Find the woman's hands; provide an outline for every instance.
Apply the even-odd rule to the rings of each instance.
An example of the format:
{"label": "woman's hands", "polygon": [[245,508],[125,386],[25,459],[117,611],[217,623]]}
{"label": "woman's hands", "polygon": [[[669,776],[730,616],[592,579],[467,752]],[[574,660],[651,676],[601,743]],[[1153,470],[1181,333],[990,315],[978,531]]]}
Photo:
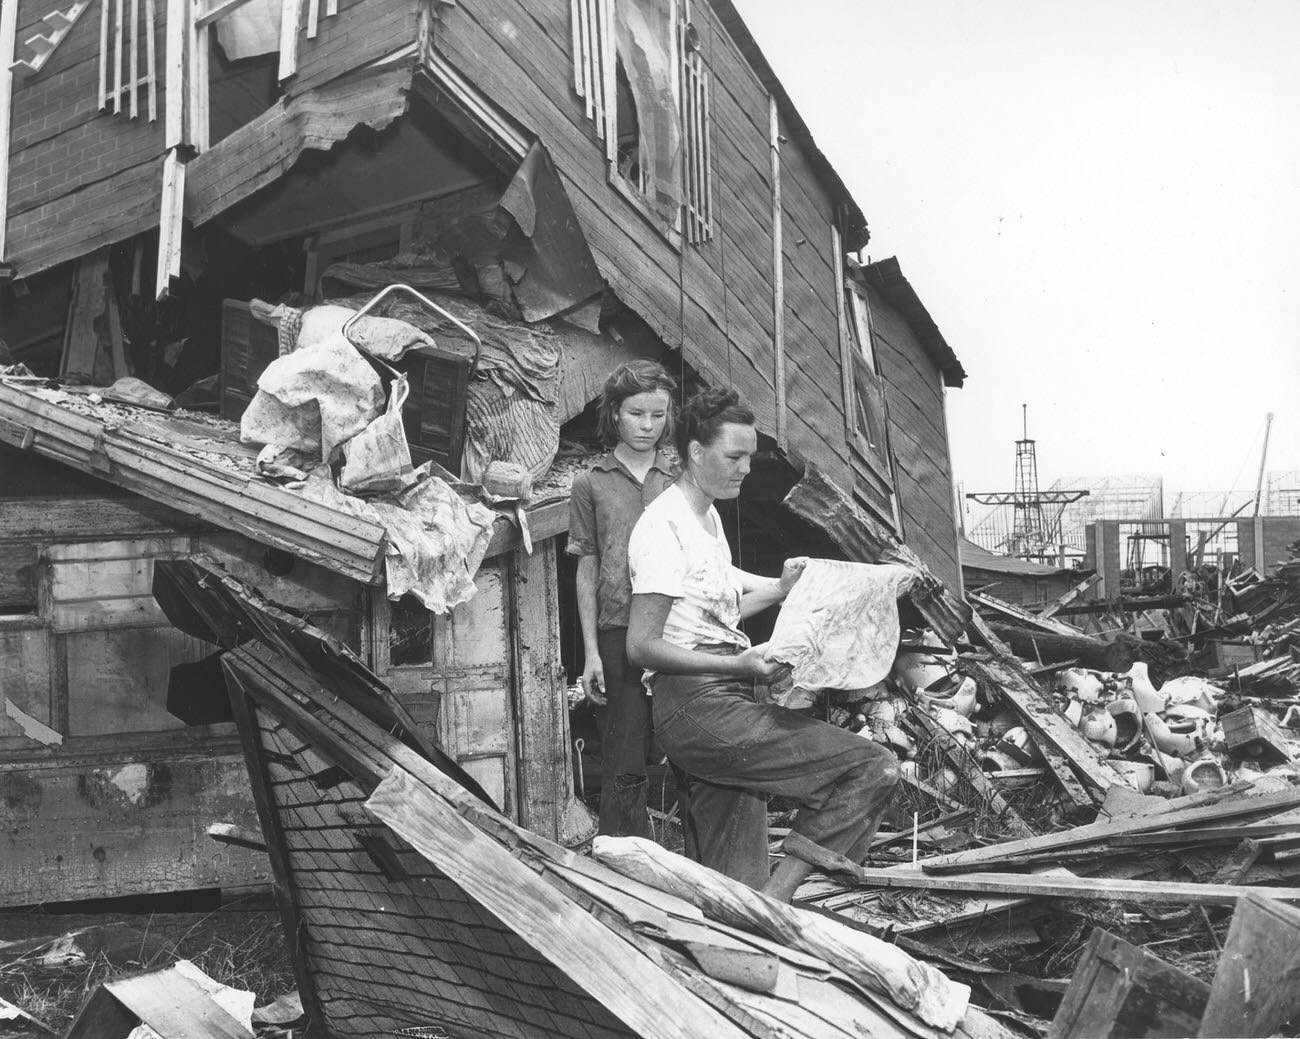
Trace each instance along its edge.
{"label": "woman's hands", "polygon": [[750,677],[769,683],[778,679],[790,670],[791,665],[766,658],[767,642],[747,648],[735,658],[736,664],[743,676]]}
{"label": "woman's hands", "polygon": [[782,597],[788,595],[805,570],[809,562],[809,557],[793,557],[786,560],[778,583]]}

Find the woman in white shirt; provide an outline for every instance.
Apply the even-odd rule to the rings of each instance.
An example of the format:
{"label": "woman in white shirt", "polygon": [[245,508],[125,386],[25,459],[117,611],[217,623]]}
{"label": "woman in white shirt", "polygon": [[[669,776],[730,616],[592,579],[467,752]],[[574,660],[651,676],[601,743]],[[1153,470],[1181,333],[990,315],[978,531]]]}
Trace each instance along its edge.
{"label": "woman in white shirt", "polygon": [[[739,630],[739,621],[783,600],[804,569],[806,558],[787,559],[780,578],[761,578],[735,568],[713,501],[737,497],[758,443],[753,414],[731,390],[698,394],[682,411],[676,431],[683,474],[646,509],[632,533],[628,552],[633,591],[626,648],[633,663],[647,669],[656,735],[677,773],[686,817],[688,853],[706,865],[786,902],[813,868],[854,875],[899,778],[898,762],[890,750],[847,731],[756,699],[754,682],[769,683],[785,671]],[[802,805],[784,842],[785,858],[769,877],[767,858],[766,795],[786,795]]]}

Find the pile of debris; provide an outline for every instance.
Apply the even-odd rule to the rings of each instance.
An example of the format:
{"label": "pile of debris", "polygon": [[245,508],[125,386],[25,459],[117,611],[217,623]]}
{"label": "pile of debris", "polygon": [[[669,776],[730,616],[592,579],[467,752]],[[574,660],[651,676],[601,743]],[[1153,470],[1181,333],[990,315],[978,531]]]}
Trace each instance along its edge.
{"label": "pile of debris", "polygon": [[[970,597],[980,609],[962,642],[950,647],[928,630],[907,633],[890,677],[871,689],[819,703],[827,719],[895,749],[905,773],[900,808],[875,842],[865,887],[849,888],[820,878],[799,891],[796,904],[835,912],[945,963],[982,995],[981,1002],[1031,1032],[1057,1036],[1136,1035],[1160,1017],[1186,1035],[1286,1034],[1300,1001],[1257,980],[1300,967],[1293,949],[1300,913],[1286,904],[1300,899],[1300,772],[1300,560],[1291,559],[1266,578],[1237,576],[1220,600],[1238,614],[1219,623],[1258,648],[1261,660],[1248,666],[1198,667],[1207,657],[1165,635],[1101,638],[981,594]],[[1159,944],[1163,960],[1141,950]]]}

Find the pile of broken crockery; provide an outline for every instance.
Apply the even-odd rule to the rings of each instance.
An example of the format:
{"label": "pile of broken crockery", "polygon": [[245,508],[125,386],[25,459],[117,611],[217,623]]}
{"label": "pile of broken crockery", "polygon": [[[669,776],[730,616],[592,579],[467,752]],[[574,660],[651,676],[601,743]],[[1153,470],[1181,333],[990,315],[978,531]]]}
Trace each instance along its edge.
{"label": "pile of broken crockery", "polygon": [[[1300,1016],[1300,992],[1284,1007],[1294,986],[1268,984],[1274,970],[1300,972],[1300,824],[1300,559],[1292,559],[1264,579],[1238,583],[1253,592],[1232,619],[1236,636],[1258,647],[1256,664],[1213,667],[1211,654],[1192,651],[1173,677],[1143,659],[1119,672],[1017,658],[977,617],[968,631],[969,643],[947,648],[928,630],[906,632],[891,676],[871,689],[840,696],[823,705],[826,719],[892,748],[900,759],[904,783],[875,843],[861,888],[812,885],[798,894],[801,904],[829,909],[942,957],[979,993],[981,1002],[1034,1035],[1153,1034],[1089,1020],[1080,1007],[1137,1005],[1099,988],[1118,963],[1125,985],[1154,987],[1135,1001],[1163,1007],[1174,992],[1187,1009],[1182,1034],[1299,1034],[1284,1023]],[[1226,1011],[1267,1030],[1223,1031]]]}

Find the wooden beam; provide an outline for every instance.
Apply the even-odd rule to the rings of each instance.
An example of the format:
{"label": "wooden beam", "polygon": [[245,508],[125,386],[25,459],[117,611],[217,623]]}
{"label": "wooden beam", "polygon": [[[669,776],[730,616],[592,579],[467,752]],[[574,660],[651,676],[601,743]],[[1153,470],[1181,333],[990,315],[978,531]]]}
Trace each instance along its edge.
{"label": "wooden beam", "polygon": [[1136,652],[1139,640],[1122,639],[1109,642],[1077,631],[1072,635],[1053,634],[1025,627],[1015,622],[1001,622],[991,619],[987,626],[1018,656],[1045,664],[1072,662],[1083,668],[1109,672],[1126,672],[1137,659],[1144,659]]}
{"label": "wooden beam", "polygon": [[10,151],[12,131],[12,111],[14,76],[12,66],[15,56],[18,4],[14,2],[0,3],[0,263],[6,259],[6,235],[10,170]]}
{"label": "wooden beam", "polygon": [[926,870],[960,870],[978,866],[996,864],[1013,855],[1066,848],[1105,841],[1115,836],[1161,831],[1181,825],[1207,825],[1216,821],[1249,816],[1267,817],[1300,806],[1300,790],[1289,790],[1278,793],[1249,796],[1238,794],[1230,799],[1215,803],[1200,801],[1172,810],[1146,815],[1129,816],[1078,826],[1062,832],[1015,840],[923,860],[921,864]]}
{"label": "wooden beam", "polygon": [[1037,615],[1039,619],[1048,619],[1052,617],[1061,609],[1073,601],[1094,585],[1100,582],[1101,578],[1099,574],[1094,573],[1085,579],[1039,611]]}
{"label": "wooden beam", "polygon": [[205,4],[200,4],[196,10],[194,21],[194,29],[200,29],[205,28],[230,13],[250,2],[250,0],[210,0]]}
{"label": "wooden beam", "polygon": [[776,439],[780,448],[785,451],[788,441],[788,426],[786,384],[784,261],[783,246],[783,204],[782,200],[779,113],[776,97],[769,95],[769,138],[772,203],[773,269],[774,373],[776,404]]}
{"label": "wooden beam", "polygon": [[1077,636],[1081,634],[1079,630],[1066,623],[1031,613],[1021,607],[978,592],[969,592],[967,598],[978,606],[981,606],[992,612],[1004,615],[1014,622],[1034,631],[1065,636]]}
{"label": "wooden beam", "polygon": [[805,464],[805,474],[781,503],[791,512],[827,533],[844,552],[849,560],[872,563],[897,563],[911,567],[922,576],[909,594],[910,599],[935,631],[950,644],[955,643],[972,616],[971,608],[936,579],[923,561],[890,530],[859,507],[817,467],[810,462]]}
{"label": "wooden beam", "polygon": [[413,846],[417,851],[628,1025],[647,1039],[687,1039],[698,1036],[740,1039],[746,1034],[659,968],[646,955],[617,936],[455,812],[445,801],[401,768],[395,768],[364,803],[367,811]]}
{"label": "wooden beam", "polygon": [[171,278],[180,276],[181,243],[183,224],[185,165],[178,154],[178,149],[173,148],[164,156],[159,224],[159,240],[155,297],[159,302],[169,297]]}
{"label": "wooden beam", "polygon": [[146,0],[145,5],[146,31],[146,54],[148,93],[148,119],[151,123],[157,121],[157,87],[158,75],[156,51],[156,0]]}
{"label": "wooden beam", "polygon": [[986,873],[982,872],[936,875],[920,872],[904,872],[893,869],[863,868],[863,884],[868,887],[884,887],[945,892],[960,892],[1111,901],[1125,901],[1146,904],[1173,902],[1208,905],[1234,905],[1243,897],[1254,894],[1263,898],[1287,901],[1300,901],[1300,888],[1250,887],[1165,881],[1146,881],[1085,877],[1068,879],[1040,874]]}
{"label": "wooden beam", "polygon": [[277,78],[282,83],[296,74],[299,29],[302,18],[304,0],[282,0],[281,11],[281,28],[278,71]]}
{"label": "wooden beam", "polygon": [[129,56],[130,74],[129,78],[130,100],[130,116],[133,120],[138,117],[139,111],[138,95],[141,79],[139,71],[139,30],[140,0],[131,0],[130,15],[131,23],[130,27]]}
{"label": "wooden beam", "polygon": [[1089,787],[1094,802],[1098,805],[1111,785],[1128,785],[1098,749],[1084,737],[1074,725],[1052,705],[1046,693],[1037,687],[1023,670],[1007,659],[969,662],[972,673],[992,685],[1015,710],[1040,746],[1047,744],[1068,760],[1080,781]]}
{"label": "wooden beam", "polygon": [[165,35],[165,120],[164,147],[170,150],[185,142],[186,80],[186,41],[188,34],[187,20],[191,0],[167,0]]}

